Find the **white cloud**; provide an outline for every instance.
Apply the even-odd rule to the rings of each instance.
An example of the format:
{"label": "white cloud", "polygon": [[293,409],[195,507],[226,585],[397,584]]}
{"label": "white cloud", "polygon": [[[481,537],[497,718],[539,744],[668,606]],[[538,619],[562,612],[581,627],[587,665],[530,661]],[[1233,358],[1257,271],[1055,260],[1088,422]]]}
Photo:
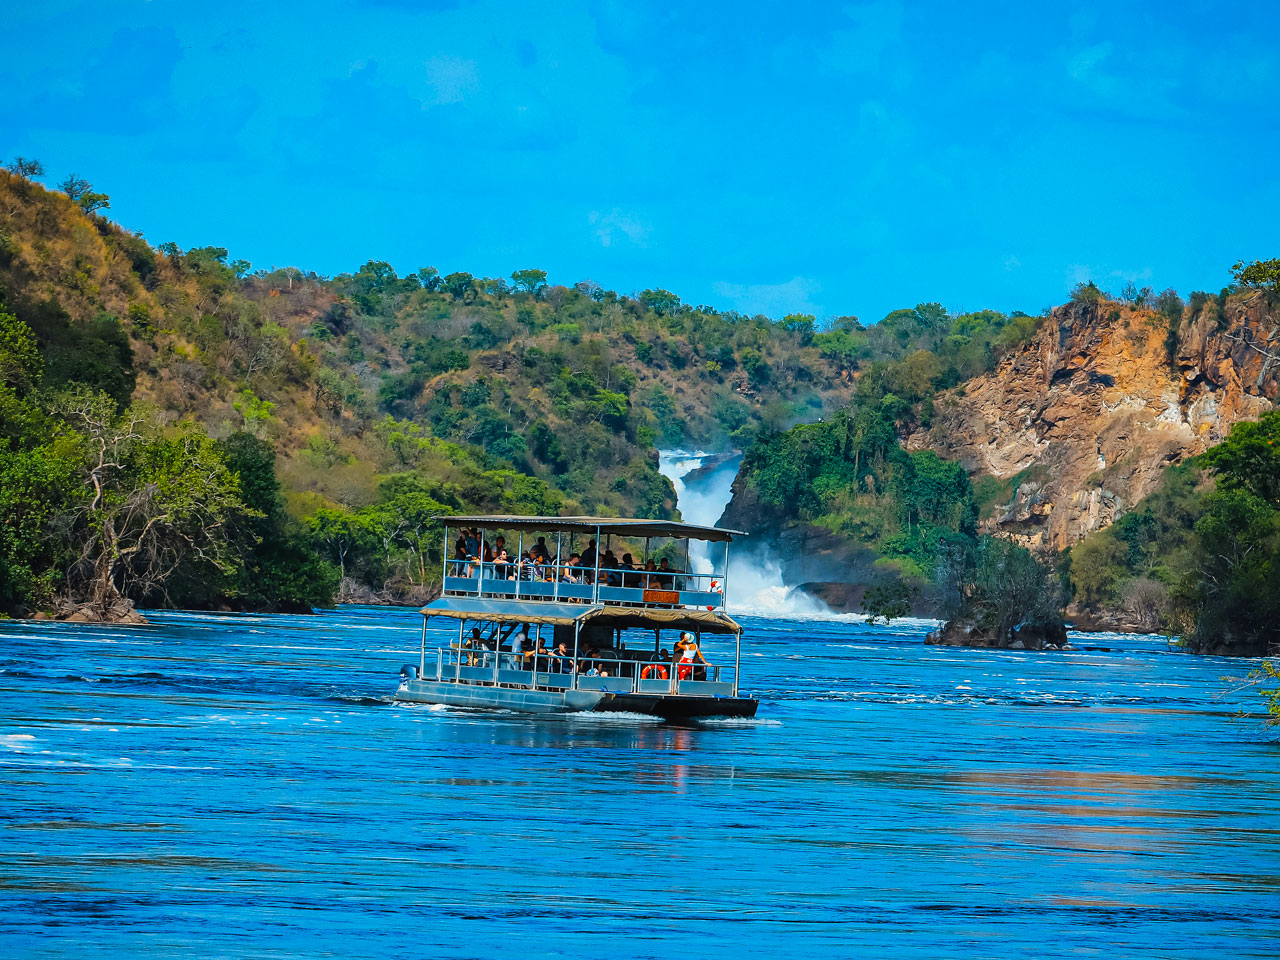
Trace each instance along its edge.
{"label": "white cloud", "polygon": [[777,318],[793,313],[821,314],[822,307],[810,299],[821,291],[821,285],[817,280],[797,276],[786,282],[775,284],[737,284],[721,281],[714,282],[712,289],[717,295],[725,298],[738,310],[749,315],[762,314]]}
{"label": "white cloud", "polygon": [[588,218],[590,223],[594,226],[597,239],[601,246],[608,248],[616,245],[619,241],[624,240],[635,246],[643,247],[647,245],[647,240],[652,228],[638,218],[617,208],[607,212],[591,211]]}

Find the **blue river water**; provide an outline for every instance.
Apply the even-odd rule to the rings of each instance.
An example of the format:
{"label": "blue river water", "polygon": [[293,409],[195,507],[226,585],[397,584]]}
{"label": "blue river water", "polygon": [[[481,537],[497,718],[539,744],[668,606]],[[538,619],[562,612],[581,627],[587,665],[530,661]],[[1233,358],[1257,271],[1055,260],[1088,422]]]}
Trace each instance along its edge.
{"label": "blue river water", "polygon": [[[350,607],[307,618],[155,612],[151,628],[0,623],[0,956],[9,958],[118,957],[820,957],[1273,957],[1280,953],[1280,745],[1240,709],[1256,709],[1257,694],[1232,686],[1251,664],[1171,653],[1160,638],[1075,634],[1076,652],[1046,653],[926,648],[923,625],[746,619],[745,686],[762,698],[758,720],[674,727],[635,717],[532,717],[392,704],[399,664],[415,660],[420,620],[412,610]],[[709,643],[713,661],[732,654]]]}

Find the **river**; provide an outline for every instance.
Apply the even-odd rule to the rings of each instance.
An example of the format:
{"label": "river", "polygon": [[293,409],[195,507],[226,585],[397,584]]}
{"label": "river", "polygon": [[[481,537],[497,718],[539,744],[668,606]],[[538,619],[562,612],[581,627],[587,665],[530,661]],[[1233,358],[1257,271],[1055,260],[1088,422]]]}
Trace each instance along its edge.
{"label": "river", "polygon": [[185,957],[959,957],[1275,957],[1280,950],[1280,750],[1256,720],[1233,717],[1256,698],[1225,681],[1249,664],[1170,653],[1158,638],[1077,634],[1078,651],[1052,654],[925,647],[923,625],[746,618],[745,684],[763,699],[757,721],[677,728],[634,717],[537,718],[392,704],[398,666],[414,657],[419,619],[410,609],[350,607],[305,618],[153,613],[154,627],[127,628],[0,622],[0,955],[8,958]]}

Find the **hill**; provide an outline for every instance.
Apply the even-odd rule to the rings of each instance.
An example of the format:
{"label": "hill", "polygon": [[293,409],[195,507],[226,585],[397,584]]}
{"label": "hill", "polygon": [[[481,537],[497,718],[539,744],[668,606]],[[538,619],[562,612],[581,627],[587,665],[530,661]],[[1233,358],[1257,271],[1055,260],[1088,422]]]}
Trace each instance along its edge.
{"label": "hill", "polygon": [[[839,349],[830,349],[808,315],[772,320],[688,305],[660,288],[624,296],[585,280],[570,287],[550,284],[540,269],[517,270],[506,280],[424,269],[402,278],[386,263],[374,261],[330,279],[296,268],[257,270],[215,246],[183,251],[170,243],[154,246],[101,216],[82,190],[51,191],[29,177],[0,170],[0,307],[34,337],[39,356],[23,401],[39,412],[40,426],[9,441],[9,449],[43,449],[58,431],[76,433],[59,399],[73,386],[104,393],[120,411],[141,410],[155,437],[192,431],[220,446],[247,434],[271,455],[269,510],[339,569],[349,588],[410,595],[429,589],[428,560],[439,549],[400,529],[410,492],[435,510],[520,512],[605,512],[670,518],[675,512],[674,491],[657,469],[657,447],[743,445],[759,428],[778,429],[841,406],[852,389]],[[211,592],[176,575],[144,590],[123,589],[140,602],[280,604],[224,583]],[[27,571],[8,594],[46,605],[57,595],[84,593],[76,574],[42,579]],[[73,492],[50,515],[73,513],[91,485],[78,464],[64,464]],[[15,548],[10,534],[9,564],[25,568],[29,545]],[[49,538],[45,527],[20,535]]]}

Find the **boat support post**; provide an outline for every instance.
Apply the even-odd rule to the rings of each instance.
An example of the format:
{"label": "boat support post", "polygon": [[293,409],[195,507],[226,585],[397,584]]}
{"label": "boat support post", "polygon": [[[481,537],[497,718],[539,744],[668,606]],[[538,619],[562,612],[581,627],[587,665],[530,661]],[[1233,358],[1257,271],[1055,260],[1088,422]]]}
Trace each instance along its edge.
{"label": "boat support post", "polygon": [[427,623],[428,619],[424,614],[421,638],[420,659],[418,674],[418,679],[422,680],[425,672],[425,654],[427,631]]}
{"label": "boat support post", "polygon": [[727,585],[729,566],[728,568],[729,558],[729,542],[725,541],[724,564],[721,585],[721,609],[727,610]]}
{"label": "boat support post", "polygon": [[455,682],[460,682],[460,672],[462,661],[463,640],[465,628],[465,620],[459,618],[457,653],[455,663]]}
{"label": "boat support post", "polygon": [[572,689],[578,690],[579,669],[579,636],[581,625],[581,620],[574,620],[574,647],[573,662],[571,666],[572,676]]}
{"label": "boat support post", "polygon": [[740,663],[741,641],[742,633],[740,629],[735,635],[735,666],[733,682],[733,697],[737,698],[738,696],[740,673]]}
{"label": "boat support post", "polygon": [[[601,553],[602,553],[600,539],[601,539],[600,528],[598,525],[596,529],[595,552],[596,552],[594,574],[593,599],[593,603],[599,604],[599,577]],[[576,632],[575,634],[575,656],[576,654]]]}
{"label": "boat support post", "polygon": [[557,602],[559,599],[559,588],[564,561],[561,549],[561,541],[562,531],[557,530],[556,556],[552,568],[554,578],[553,597]]}

